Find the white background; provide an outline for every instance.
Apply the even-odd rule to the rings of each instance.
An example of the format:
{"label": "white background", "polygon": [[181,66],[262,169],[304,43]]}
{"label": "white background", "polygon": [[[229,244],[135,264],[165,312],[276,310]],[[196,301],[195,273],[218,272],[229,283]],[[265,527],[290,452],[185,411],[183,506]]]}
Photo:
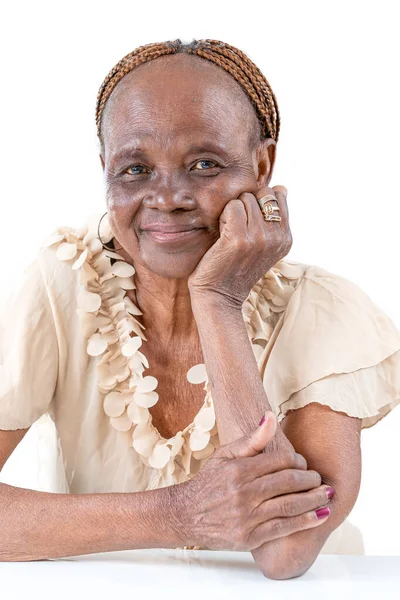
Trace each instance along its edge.
{"label": "white background", "polygon": [[[355,281],[400,327],[400,297],[398,281],[399,172],[400,104],[398,60],[400,52],[396,1],[316,1],[176,2],[70,2],[35,2],[3,3],[0,15],[1,223],[3,266],[0,298],[6,296],[35,252],[57,225],[81,226],[89,213],[106,211],[95,124],[95,103],[99,85],[117,61],[140,45],[179,38],[184,42],[205,38],[218,39],[239,47],[262,69],[277,97],[282,119],[276,166],[270,185],[286,185],[294,244],[287,258],[319,266]],[[366,554],[400,554],[400,532],[398,463],[400,456],[400,411],[398,407],[381,422],[362,433],[363,473],[361,492],[349,520],[362,531]],[[40,443],[33,427],[3,469],[2,480],[18,485],[45,488],[48,483],[37,472],[38,464],[46,465],[46,434]]]}

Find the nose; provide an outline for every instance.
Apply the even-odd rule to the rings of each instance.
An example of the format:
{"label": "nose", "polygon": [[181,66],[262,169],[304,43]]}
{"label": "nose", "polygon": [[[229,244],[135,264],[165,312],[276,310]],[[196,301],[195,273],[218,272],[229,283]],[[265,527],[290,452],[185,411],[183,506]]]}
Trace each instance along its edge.
{"label": "nose", "polygon": [[193,209],[197,206],[195,200],[189,192],[178,185],[164,185],[159,187],[153,192],[149,192],[143,200],[143,205],[148,208],[155,208],[163,212],[170,212],[178,209],[189,210]]}

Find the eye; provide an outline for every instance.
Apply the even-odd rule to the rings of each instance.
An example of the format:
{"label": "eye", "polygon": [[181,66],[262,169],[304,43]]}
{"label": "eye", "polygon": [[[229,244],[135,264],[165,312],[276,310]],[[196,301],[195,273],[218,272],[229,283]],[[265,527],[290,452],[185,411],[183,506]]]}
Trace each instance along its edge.
{"label": "eye", "polygon": [[142,174],[141,172],[133,172],[129,170],[133,169],[143,169],[147,168],[142,165],[130,165],[124,172],[131,175]]}
{"label": "eye", "polygon": [[[200,163],[210,163],[214,165],[214,167],[217,166],[217,162],[216,164],[215,162],[210,160],[202,159],[197,162],[196,165]],[[197,170],[210,170],[208,169],[194,169]],[[213,168],[212,166],[211,168]]]}

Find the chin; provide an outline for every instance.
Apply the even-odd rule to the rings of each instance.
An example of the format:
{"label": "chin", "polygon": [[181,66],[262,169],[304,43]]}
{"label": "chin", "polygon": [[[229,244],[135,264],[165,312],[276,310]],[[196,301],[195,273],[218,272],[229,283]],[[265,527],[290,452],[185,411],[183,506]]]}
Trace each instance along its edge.
{"label": "chin", "polygon": [[204,252],[199,254],[187,254],[177,253],[173,254],[161,253],[156,255],[152,254],[150,257],[147,253],[141,255],[141,262],[151,271],[161,277],[172,279],[187,279],[191,274],[204,254]]}

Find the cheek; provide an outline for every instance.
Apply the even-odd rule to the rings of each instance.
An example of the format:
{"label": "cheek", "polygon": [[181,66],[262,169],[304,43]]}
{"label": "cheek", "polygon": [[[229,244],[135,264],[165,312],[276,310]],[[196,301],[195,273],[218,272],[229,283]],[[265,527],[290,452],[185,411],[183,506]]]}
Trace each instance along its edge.
{"label": "cheek", "polygon": [[225,206],[230,200],[238,198],[241,193],[246,192],[254,193],[257,188],[257,183],[254,171],[250,170],[236,169],[222,174],[215,178],[213,184],[207,188],[207,194],[199,195],[202,199],[202,209],[212,217],[219,217]]}
{"label": "cheek", "polygon": [[[250,166],[227,168],[216,177],[211,178],[199,177],[196,182],[192,180],[189,191],[196,200],[199,211],[203,213],[204,221],[209,227],[211,234],[215,227],[218,231],[218,219],[227,203],[231,200],[236,198],[243,192],[255,192],[257,188],[255,173]],[[121,242],[127,241],[132,235],[132,229],[137,219],[136,216],[142,205],[143,190],[139,193],[121,185],[108,185],[106,197],[109,218],[112,229]]]}
{"label": "cheek", "polygon": [[115,239],[114,243],[118,253],[122,255],[128,263],[132,259],[137,260],[140,255],[139,242],[138,237],[132,229],[132,224],[134,221],[134,214],[138,208],[131,202],[121,204],[114,199],[109,205],[107,202],[108,218],[113,235]]}
{"label": "cheek", "polygon": [[140,199],[136,199],[121,190],[114,187],[111,191],[110,187],[107,192],[106,199],[107,209],[111,226],[114,232],[119,234],[120,236],[124,236],[128,230],[131,230],[136,214],[140,207]]}

